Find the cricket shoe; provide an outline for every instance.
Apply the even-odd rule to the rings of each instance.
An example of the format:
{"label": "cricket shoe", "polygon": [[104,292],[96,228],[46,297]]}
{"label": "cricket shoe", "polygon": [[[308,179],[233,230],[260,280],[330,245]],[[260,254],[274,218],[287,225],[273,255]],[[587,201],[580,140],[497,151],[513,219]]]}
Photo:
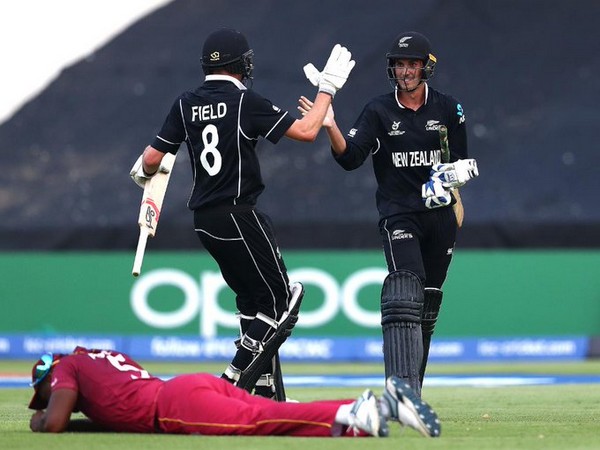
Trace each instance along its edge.
{"label": "cricket shoe", "polygon": [[387,437],[389,434],[389,428],[387,422],[380,409],[378,400],[374,393],[368,388],[354,403],[350,412],[350,427],[356,435],[361,431],[375,437]]}
{"label": "cricket shoe", "polygon": [[401,425],[413,428],[426,437],[439,437],[441,433],[441,425],[436,413],[426,402],[422,400],[408,384],[396,376],[391,376],[387,379],[381,402],[382,401],[386,402],[390,415],[390,420],[398,421]]}

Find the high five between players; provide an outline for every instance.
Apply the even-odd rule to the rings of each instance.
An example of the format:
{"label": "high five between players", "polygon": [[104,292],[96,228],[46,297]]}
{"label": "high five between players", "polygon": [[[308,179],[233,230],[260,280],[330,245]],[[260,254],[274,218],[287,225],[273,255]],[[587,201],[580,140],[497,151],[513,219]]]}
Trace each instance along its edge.
{"label": "high five between players", "polygon": [[182,143],[186,143],[192,163],[193,183],[188,205],[193,212],[194,228],[202,244],[218,264],[224,279],[235,293],[240,325],[240,338],[237,342],[237,353],[223,374],[224,378],[237,385],[261,395],[285,400],[277,350],[290,333],[296,321],[304,290],[300,283],[290,283],[284,261],[279,250],[274,229],[269,217],[257,208],[257,200],[264,189],[256,147],[260,137],[276,143],[284,136],[299,141],[312,142],[316,138],[326,113],[336,92],[343,87],[354,65],[350,52],[340,45],[334,45],[318,83],[318,90],[312,110],[299,121],[244,84],[251,80],[254,66],[253,53],[244,35],[235,30],[223,28],[211,33],[205,41],[202,52],[202,66],[206,77],[202,85],[180,95],[174,102],[156,138],[144,151],[141,164],[130,174],[139,185],[157,172],[165,153],[176,154]]}

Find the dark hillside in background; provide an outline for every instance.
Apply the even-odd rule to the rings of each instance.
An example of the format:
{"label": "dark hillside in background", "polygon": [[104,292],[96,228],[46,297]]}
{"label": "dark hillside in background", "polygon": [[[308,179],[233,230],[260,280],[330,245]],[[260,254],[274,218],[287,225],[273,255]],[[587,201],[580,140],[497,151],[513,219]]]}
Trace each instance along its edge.
{"label": "dark hillside in background", "polygon": [[[199,53],[206,35],[221,25],[237,28],[247,36],[255,52],[255,90],[296,115],[296,101],[301,94],[312,96],[316,90],[305,80],[301,67],[309,61],[322,68],[333,45],[339,42],[350,48],[357,65],[345,87],[335,98],[337,122],[346,131],[372,96],[391,90],[385,74],[385,53],[398,32],[413,29],[429,36],[439,63],[431,85],[458,98],[466,109],[471,157],[478,159],[481,176],[461,190],[466,209],[466,224],[459,237],[461,247],[600,247],[600,210],[597,197],[600,154],[596,132],[600,94],[600,34],[597,30],[600,5],[596,0],[576,0],[568,4],[557,0],[451,1],[321,1],[285,2],[273,0],[203,2],[188,0],[177,0],[140,21],[85,60],[67,68],[55,82],[0,127],[4,168],[0,177],[0,250],[134,249],[137,238],[137,215],[142,191],[129,179],[129,169],[145,146],[152,141],[176,95],[203,82]],[[258,205],[273,218],[283,248],[354,248],[379,246],[374,197],[375,184],[370,161],[357,171],[345,173],[330,157],[328,142],[324,132],[313,146],[284,139],[276,147],[264,141],[259,148],[267,188]],[[178,157],[153,249],[199,248],[199,243],[192,229],[192,215],[186,207],[192,177],[185,147]]]}

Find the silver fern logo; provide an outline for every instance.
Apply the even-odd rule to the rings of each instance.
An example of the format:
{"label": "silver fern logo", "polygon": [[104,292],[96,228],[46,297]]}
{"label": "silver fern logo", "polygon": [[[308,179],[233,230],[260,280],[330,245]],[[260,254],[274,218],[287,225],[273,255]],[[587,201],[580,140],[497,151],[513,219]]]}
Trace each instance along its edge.
{"label": "silver fern logo", "polygon": [[410,239],[414,238],[412,233],[402,229],[399,230],[395,230],[393,231],[391,239],[394,240],[399,240]]}
{"label": "silver fern logo", "polygon": [[401,38],[398,43],[398,47],[400,48],[404,48],[409,46],[409,40],[412,39],[412,36],[408,36]]}
{"label": "silver fern logo", "polygon": [[439,121],[435,120],[428,120],[425,128],[428,131],[439,131],[439,127],[440,127]]}

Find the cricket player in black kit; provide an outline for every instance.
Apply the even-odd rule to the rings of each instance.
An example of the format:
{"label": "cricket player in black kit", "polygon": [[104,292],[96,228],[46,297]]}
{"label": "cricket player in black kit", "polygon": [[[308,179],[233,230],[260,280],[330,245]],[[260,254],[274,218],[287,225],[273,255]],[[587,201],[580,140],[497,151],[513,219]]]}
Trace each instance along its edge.
{"label": "cricket player in black kit", "polygon": [[336,91],[342,87],[354,65],[349,50],[339,45],[334,46],[321,77],[313,111],[298,120],[246,86],[245,82],[252,79],[253,54],[244,35],[233,29],[219,29],[208,36],[203,46],[202,65],[206,78],[200,87],[184,93],[176,99],[158,135],[132,168],[131,176],[140,186],[159,169],[162,158],[166,152],[175,154],[184,141],[187,145],[193,176],[193,188],[187,205],[193,211],[195,229],[203,245],[216,261],[226,282],[235,293],[240,322],[240,339],[236,341],[237,352],[222,376],[242,388],[260,395],[285,400],[277,350],[296,323],[303,292],[301,283],[290,284],[284,262],[280,253],[270,218],[255,207],[264,187],[255,148],[260,137],[276,143],[284,136],[296,140],[310,142],[315,140]]}
{"label": "cricket player in black kit", "polygon": [[[371,154],[377,183],[376,201],[380,219],[379,226],[389,273],[383,284],[381,300],[383,347],[386,377],[394,374],[404,379],[420,394],[431,340],[442,301],[442,288],[452,256],[458,224],[452,206],[457,201],[452,191],[478,175],[475,159],[468,159],[465,114],[462,106],[457,100],[430,87],[427,82],[433,75],[436,61],[427,38],[420,33],[406,32],[397,36],[386,56],[388,76],[394,88],[394,92],[375,97],[365,107],[345,138],[335,123],[332,109],[324,121],[335,159],[346,170],[357,169]],[[450,149],[450,161],[443,161],[439,130],[441,125],[446,127]],[[317,83],[321,73],[308,64],[304,71],[311,82]],[[301,97],[299,109],[303,113],[308,112],[313,104]]]}

